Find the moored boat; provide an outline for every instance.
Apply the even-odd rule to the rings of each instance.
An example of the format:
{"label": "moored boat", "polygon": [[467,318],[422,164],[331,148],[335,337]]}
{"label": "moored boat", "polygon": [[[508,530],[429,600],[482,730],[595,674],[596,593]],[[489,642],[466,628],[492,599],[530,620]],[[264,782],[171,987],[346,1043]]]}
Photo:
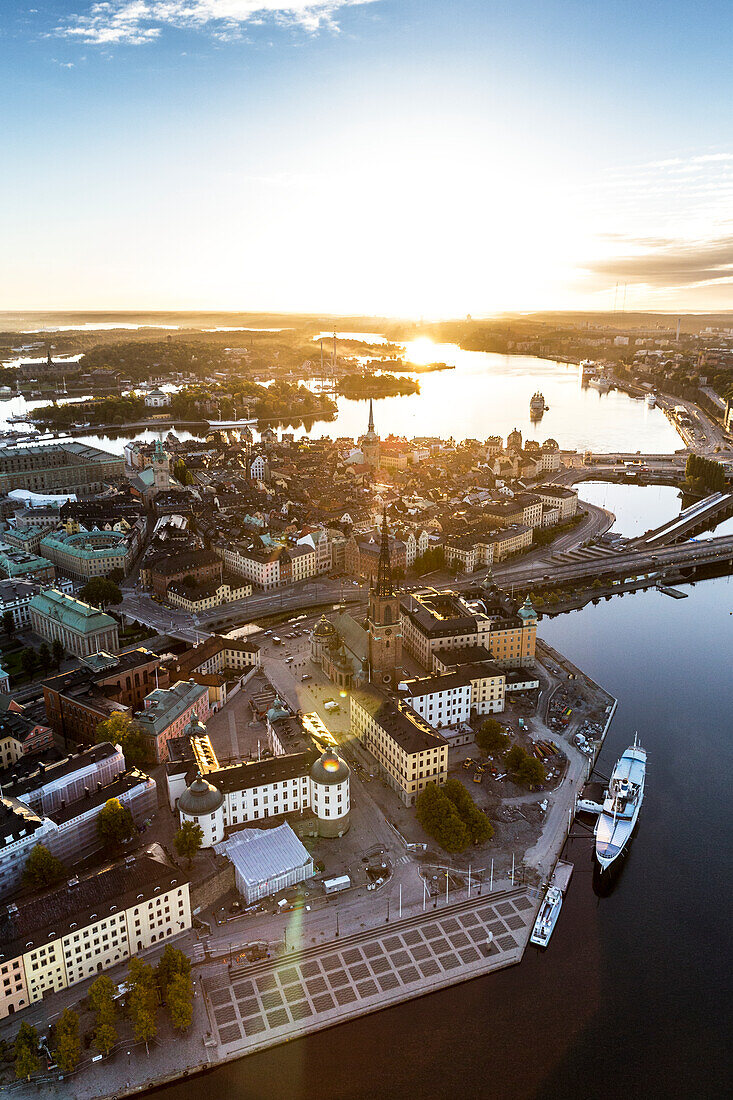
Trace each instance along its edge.
{"label": "moored boat", "polygon": [[545,410],[545,399],[543,394],[538,391],[532,397],[530,401],[530,416],[536,418],[541,417]]}
{"label": "moored boat", "polygon": [[602,810],[598,817],[595,828],[595,850],[597,860],[602,870],[609,868],[625,849],[633,832],[643,800],[647,757],[646,751],[634,739],[634,744],[625,750],[614,768],[605,796]]}
{"label": "moored boat", "polygon": [[546,947],[549,942],[562,906],[562,892],[556,887],[550,886],[547,891],[540,907],[529,941],[540,947]]}

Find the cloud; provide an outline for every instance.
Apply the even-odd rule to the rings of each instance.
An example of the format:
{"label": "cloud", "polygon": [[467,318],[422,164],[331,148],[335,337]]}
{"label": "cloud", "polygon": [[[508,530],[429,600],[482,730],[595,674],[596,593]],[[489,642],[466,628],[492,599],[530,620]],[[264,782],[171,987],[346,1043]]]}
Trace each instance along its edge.
{"label": "cloud", "polygon": [[166,28],[205,30],[218,39],[229,40],[240,36],[246,24],[256,25],[268,20],[287,26],[298,26],[312,33],[324,26],[336,28],[335,16],[339,10],[374,2],[374,0],[97,0],[83,12],[72,14],[56,28],[56,34],[96,45],[108,46],[118,44],[141,45],[158,39]]}
{"label": "cloud", "polygon": [[638,252],[597,261],[587,265],[587,269],[595,274],[630,283],[639,283],[657,287],[682,287],[702,283],[709,283],[733,278],[733,236],[726,236],[711,240],[686,241],[662,239],[628,238],[625,243],[631,248],[641,248]]}

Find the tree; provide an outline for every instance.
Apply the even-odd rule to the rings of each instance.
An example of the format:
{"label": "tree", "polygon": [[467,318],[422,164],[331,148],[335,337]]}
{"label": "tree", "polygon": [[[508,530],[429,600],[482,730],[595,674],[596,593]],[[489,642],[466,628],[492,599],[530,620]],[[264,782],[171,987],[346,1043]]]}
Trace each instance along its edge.
{"label": "tree", "polygon": [[36,1028],[24,1021],[20,1025],[15,1042],[15,1068],[16,1078],[30,1080],[31,1075],[40,1069],[40,1061],[38,1053],[39,1038]]}
{"label": "tree", "polygon": [[117,1011],[114,999],[115,985],[110,978],[102,973],[89,988],[88,997],[90,1008],[95,1012],[96,1020],[93,1040],[96,1048],[103,1054],[108,1054],[117,1042],[117,1031],[115,1025]]}
{"label": "tree", "polygon": [[44,673],[47,672],[51,664],[51,651],[46,641],[43,641],[40,646],[38,652],[38,661],[41,668]]}
{"label": "tree", "polygon": [[506,762],[507,768],[515,781],[525,786],[533,787],[545,781],[545,767],[539,759],[531,755],[518,745],[514,745],[507,755]]}
{"label": "tree", "polygon": [[64,657],[65,651],[64,646],[60,639],[57,638],[53,640],[51,650],[54,667],[58,670],[60,664]]}
{"label": "tree", "polygon": [[157,1035],[157,995],[153,968],[137,958],[132,958],[128,966],[128,984],[130,988],[127,1004],[127,1010],[133,1027],[133,1031],[136,1041],[143,1041],[147,1044]]}
{"label": "tree", "polygon": [[133,766],[139,766],[147,763],[150,755],[147,740],[140,727],[128,713],[121,711],[115,711],[105,720],[97,725],[95,736],[96,743],[107,742],[120,745],[128,765]]}
{"label": "tree", "polygon": [[9,636],[12,636],[16,628],[14,616],[12,610],[7,610],[3,612],[2,619],[2,624],[4,632]]}
{"label": "tree", "polygon": [[47,887],[63,879],[68,874],[65,865],[42,844],[37,844],[32,850],[25,865],[24,876],[28,882],[37,888]]}
{"label": "tree", "polygon": [[476,744],[488,755],[498,754],[507,750],[509,739],[501,724],[495,718],[486,718],[475,735]]}
{"label": "tree", "polygon": [[82,600],[94,606],[104,607],[110,604],[116,605],[122,602],[122,594],[118,584],[106,577],[96,577],[88,581],[81,589],[79,594]]}
{"label": "tree", "polygon": [[451,800],[433,783],[428,783],[416,800],[416,816],[425,831],[430,834],[445,851],[458,852],[465,850],[471,842],[470,833]]}
{"label": "tree", "polygon": [[20,658],[21,667],[24,673],[31,679],[36,669],[37,659],[36,653],[34,649],[27,647],[22,650]]}
{"label": "tree", "polygon": [[55,1037],[56,1041],[54,1055],[56,1062],[64,1073],[71,1073],[77,1067],[80,1057],[79,1022],[79,1016],[72,1010],[67,1008],[62,1014],[55,1028]]}
{"label": "tree", "polygon": [[448,779],[443,788],[443,793],[454,805],[464,823],[468,829],[474,844],[483,844],[492,837],[494,830],[486,815],[480,811],[469,793],[460,781],[456,779]]}
{"label": "tree", "polygon": [[176,1029],[182,1031],[187,1029],[191,1025],[193,1014],[193,990],[190,975],[179,973],[172,978],[167,991],[167,1006],[172,1026]]}
{"label": "tree", "polygon": [[170,944],[167,944],[155,969],[155,979],[160,990],[162,999],[166,1000],[170,985],[174,978],[181,976],[189,978],[191,971],[191,964],[187,955]]}
{"label": "tree", "polygon": [[190,821],[184,821],[174,837],[174,845],[178,854],[183,858],[187,858],[189,867],[193,858],[202,846],[203,836],[203,831],[201,826]]}
{"label": "tree", "polygon": [[507,768],[510,772],[516,772],[521,766],[526,754],[524,750],[520,746],[515,744],[511,748],[508,753],[505,761]]}
{"label": "tree", "polygon": [[107,848],[121,847],[122,843],[135,833],[135,824],[131,813],[128,807],[122,805],[119,799],[113,798],[107,801],[97,817],[96,825],[98,834]]}

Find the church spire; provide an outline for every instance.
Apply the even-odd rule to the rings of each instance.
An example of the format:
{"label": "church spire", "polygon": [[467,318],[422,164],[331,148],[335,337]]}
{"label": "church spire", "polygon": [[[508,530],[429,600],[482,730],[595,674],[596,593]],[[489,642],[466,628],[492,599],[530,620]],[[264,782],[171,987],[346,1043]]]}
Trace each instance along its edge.
{"label": "church spire", "polygon": [[377,597],[389,598],[394,596],[388,536],[386,510],[386,505],[383,512],[380,553],[378,565],[377,582]]}
{"label": "church spire", "polygon": [[373,434],[375,429],[374,428],[373,402],[373,401],[370,397],[369,413],[368,432]]}

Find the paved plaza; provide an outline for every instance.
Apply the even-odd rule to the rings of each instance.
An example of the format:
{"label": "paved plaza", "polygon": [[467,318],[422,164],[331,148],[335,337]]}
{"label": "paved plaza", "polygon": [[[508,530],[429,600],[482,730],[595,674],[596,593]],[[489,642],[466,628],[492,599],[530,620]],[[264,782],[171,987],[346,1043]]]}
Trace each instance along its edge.
{"label": "paved plaza", "polygon": [[468,979],[519,961],[531,930],[536,908],[535,895],[525,888],[498,893],[493,898],[481,897],[364,932],[280,960],[241,968],[240,973],[208,975],[204,981],[212,1030],[219,1042],[219,1057],[226,1058],[245,1053]]}

